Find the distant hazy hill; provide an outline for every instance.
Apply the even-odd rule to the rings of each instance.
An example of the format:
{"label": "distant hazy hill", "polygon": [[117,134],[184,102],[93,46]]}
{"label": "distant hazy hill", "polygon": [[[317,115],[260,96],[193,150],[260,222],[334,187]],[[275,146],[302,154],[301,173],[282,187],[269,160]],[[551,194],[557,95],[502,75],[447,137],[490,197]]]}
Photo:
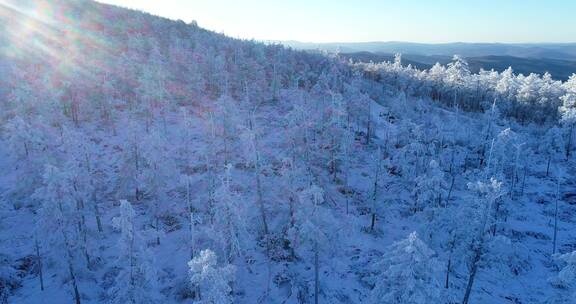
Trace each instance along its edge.
{"label": "distant hazy hill", "polygon": [[372,42],[350,43],[305,43],[294,41],[285,41],[280,43],[299,49],[318,49],[330,51],[339,51],[345,53],[361,52],[365,51],[375,53],[394,53],[398,52],[406,54],[423,55],[429,56],[434,55],[441,55],[450,56],[457,54],[466,57],[501,56],[509,56],[525,58],[549,58],[567,60],[576,60],[576,43],[554,43],[532,44],[513,44],[491,43],[458,43],[430,44],[399,42]]}

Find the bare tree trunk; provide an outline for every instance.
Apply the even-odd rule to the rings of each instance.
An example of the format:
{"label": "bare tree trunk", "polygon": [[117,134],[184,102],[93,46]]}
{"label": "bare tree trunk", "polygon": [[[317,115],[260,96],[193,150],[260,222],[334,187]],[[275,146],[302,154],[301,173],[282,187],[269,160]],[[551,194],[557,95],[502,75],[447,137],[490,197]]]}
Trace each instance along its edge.
{"label": "bare tree trunk", "polygon": [[[135,145],[134,148],[135,169],[136,180],[138,180],[139,170],[140,169],[139,162],[139,150],[137,145]],[[138,183],[135,188],[135,196],[136,201],[139,201],[140,197],[140,193],[138,185]]]}
{"label": "bare tree trunk", "polygon": [[[348,151],[346,157],[346,162],[344,170],[345,170],[344,175],[345,173],[344,180],[345,202],[346,212],[347,216],[349,213],[349,203],[350,199],[349,194],[350,196],[349,175],[349,158]],[[347,149],[349,149],[348,146]]]}
{"label": "bare tree trunk", "polygon": [[557,237],[557,233],[558,229],[557,230],[558,222],[558,212],[559,192],[559,188],[560,186],[559,179],[558,177],[557,184],[557,188],[555,200],[555,204],[554,223],[553,244],[553,254],[557,253],[556,252]]}
{"label": "bare tree trunk", "polygon": [[336,147],[335,140],[332,136],[331,143],[331,155],[330,168],[332,175],[333,182],[336,182],[337,177],[336,150],[335,152]]}
{"label": "bare tree trunk", "polygon": [[[59,229],[62,234],[67,255],[67,260],[69,273],[71,278],[72,285],[75,297],[75,303],[79,304],[81,303],[80,299],[80,295],[73,266],[73,256],[72,252],[66,231],[66,227],[60,226]],[[56,220],[62,223],[64,216],[62,202],[58,202],[58,209],[60,213],[60,219]]]}
{"label": "bare tree trunk", "polygon": [[193,211],[194,213],[193,207],[191,201],[191,187],[190,182],[191,181],[187,180],[187,189],[186,196],[188,208],[189,216],[189,221],[190,243],[190,259],[194,259],[194,224]]}
{"label": "bare tree trunk", "polygon": [[449,203],[455,182],[455,175],[452,175],[452,178],[451,185],[448,192],[445,205],[445,208],[447,208]]}
{"label": "bare tree trunk", "polygon": [[214,222],[214,213],[212,209],[214,207],[215,203],[215,199],[216,185],[214,173],[213,174],[212,170],[210,166],[208,167],[209,179],[209,184],[208,203],[209,213],[210,223],[213,224]]}
{"label": "bare tree trunk", "polygon": [[[83,224],[84,228],[82,232],[83,246],[84,254],[88,268],[91,268],[91,263],[90,256],[88,252],[87,237],[87,231],[85,223]],[[82,221],[84,222],[84,218]]]}
{"label": "bare tree trunk", "polygon": [[374,179],[373,193],[372,197],[371,220],[370,231],[373,232],[375,227],[376,219],[376,202],[378,194],[378,189],[379,177],[381,168],[382,156],[380,150],[378,150],[378,161]]}
{"label": "bare tree trunk", "polygon": [[366,131],[366,144],[368,145],[370,144],[372,123],[372,115],[371,117],[372,112],[371,107],[372,109],[371,101],[369,101],[368,112],[368,119]]}
{"label": "bare tree trunk", "polygon": [[523,179],[522,183],[520,196],[523,196],[524,192],[526,179],[527,173],[527,166],[525,166],[524,169],[523,175]]}
{"label": "bare tree trunk", "polygon": [[499,213],[501,202],[498,200],[496,203],[494,215],[494,221],[492,224],[491,231],[492,229],[492,235],[494,236],[496,235],[498,218],[499,217]]}
{"label": "bare tree trunk", "polygon": [[[158,198],[154,198],[154,220],[155,224],[154,225],[156,233],[156,245],[159,246],[161,242],[160,241],[160,208]],[[157,170],[157,166],[155,165],[154,164],[154,169]]]}
{"label": "bare tree trunk", "polygon": [[227,165],[229,161],[229,155],[228,140],[228,136],[227,127],[225,123],[223,130],[224,129],[223,139],[224,141],[224,155],[225,159],[224,160],[224,165]]}
{"label": "bare tree trunk", "polygon": [[[260,156],[259,151],[258,140],[255,133],[253,138],[254,142],[255,152],[255,162],[257,190],[257,201],[263,225],[264,234],[268,237],[269,233],[268,223],[267,222],[267,218],[264,206],[262,188],[260,174],[261,176],[260,167]],[[251,117],[249,122],[250,126],[250,130],[254,133],[253,125],[253,121]]]}
{"label": "bare tree trunk", "polygon": [[73,256],[70,247],[67,235],[63,227],[62,229],[62,233],[64,238],[67,255],[67,261],[69,273],[74,293],[75,300],[75,304],[81,304],[80,295],[76,278],[75,271],[73,265]]}
{"label": "bare tree trunk", "polygon": [[69,271],[70,274],[73,287],[74,294],[75,300],[75,304],[81,304],[80,296],[78,287],[75,275],[74,270],[72,266],[72,262],[70,261],[68,261],[68,265]]}
{"label": "bare tree trunk", "polygon": [[316,241],[314,251],[314,264],[315,270],[314,268],[315,280],[315,292],[314,303],[317,304],[319,303],[319,254],[318,244]]}
{"label": "bare tree trunk", "polygon": [[[264,206],[262,188],[261,184],[260,171],[260,165],[258,164],[256,166],[257,171],[256,173],[257,191],[257,195],[259,210],[260,208],[261,217],[263,224],[264,234],[267,235],[269,234],[269,230],[267,220],[267,218]],[[256,162],[259,163],[259,160]]]}
{"label": "bare tree trunk", "polygon": [[[478,241],[475,245],[472,262],[467,285],[464,297],[462,304],[468,304],[470,296],[478,269],[479,265],[481,261],[484,249],[484,245],[487,231],[492,226],[489,220],[490,219],[490,215],[494,201],[489,201],[487,206],[485,209],[483,217],[483,223],[479,232]],[[490,162],[491,156],[489,159],[487,166],[490,167]]]}
{"label": "bare tree trunk", "polygon": [[25,151],[26,158],[27,157],[29,156],[29,150],[28,146],[27,141],[24,141],[23,143]]}
{"label": "bare tree trunk", "polygon": [[518,172],[518,163],[520,155],[521,149],[520,151],[520,147],[517,147],[516,156],[515,158],[513,171],[512,178],[512,183],[510,191],[510,196],[512,200],[515,200],[514,192],[517,185],[518,179],[519,181]]}
{"label": "bare tree trunk", "polygon": [[474,260],[473,258],[472,267],[469,276],[464,297],[462,304],[468,304],[471,293],[472,288],[474,283],[478,268],[481,257],[481,253],[482,251],[481,247],[478,247],[475,251]]}
{"label": "bare tree trunk", "polygon": [[566,148],[566,157],[567,159],[570,157],[571,151],[572,141],[574,125],[573,123],[570,127],[568,138],[568,142]]}
{"label": "bare tree trunk", "polygon": [[102,233],[103,232],[103,228],[101,220],[101,215],[99,210],[97,201],[94,201],[94,209],[97,226],[98,232]]}
{"label": "bare tree trunk", "polygon": [[156,222],[156,243],[159,247],[160,243],[160,233],[159,222],[159,218],[157,215],[155,220]]}
{"label": "bare tree trunk", "polygon": [[[90,257],[88,252],[87,237],[87,229],[85,217],[84,212],[84,201],[81,199],[76,199],[76,206],[77,210],[80,214],[80,218],[78,220],[78,231],[81,235],[82,239],[82,249],[88,268],[90,268]],[[76,194],[78,191],[76,183],[74,181],[73,187]]]}
{"label": "bare tree trunk", "polygon": [[[130,281],[129,285],[131,290],[130,294],[131,296],[132,303],[135,303],[133,296],[133,291],[135,287],[135,277],[134,268],[136,267],[134,257],[134,243],[135,239],[133,234],[130,234],[129,251],[130,271],[129,277]],[[131,222],[132,228],[133,230],[133,222]]]}
{"label": "bare tree trunk", "polygon": [[41,255],[40,254],[40,250],[38,240],[36,236],[35,238],[35,249],[38,262],[39,275],[40,285],[42,292],[44,289],[43,269],[43,264]]}
{"label": "bare tree trunk", "polygon": [[451,268],[452,257],[450,256],[448,260],[446,272],[445,281],[445,289],[448,289],[449,287],[449,280],[450,276]]}
{"label": "bare tree trunk", "polygon": [[[289,208],[290,220],[289,225],[291,230],[292,229],[294,228],[296,224],[295,209],[295,199],[294,192],[295,194],[294,180],[293,176],[294,178],[293,169],[294,163],[290,164],[289,186],[289,198],[288,196]],[[295,249],[295,244],[290,243],[290,257],[294,260],[296,256]]]}

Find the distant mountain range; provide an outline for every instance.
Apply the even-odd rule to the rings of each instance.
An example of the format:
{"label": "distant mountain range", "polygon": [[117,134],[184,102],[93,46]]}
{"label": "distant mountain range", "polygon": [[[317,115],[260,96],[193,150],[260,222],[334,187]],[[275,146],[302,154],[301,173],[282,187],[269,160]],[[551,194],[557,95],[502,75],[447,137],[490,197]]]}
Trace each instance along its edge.
{"label": "distant mountain range", "polygon": [[483,43],[456,43],[430,44],[403,42],[371,42],[349,43],[306,43],[294,41],[283,41],[282,44],[298,49],[320,49],[330,51],[339,51],[343,53],[349,53],[365,51],[375,53],[394,53],[398,52],[408,54],[432,56],[430,55],[446,55],[450,56],[456,54],[466,57],[477,57],[494,55],[497,56],[509,56],[525,58],[549,58],[567,60],[576,60],[576,43],[545,43],[523,44]]}
{"label": "distant mountain range", "polygon": [[278,42],[297,49],[340,52],[344,56],[354,60],[366,62],[370,61],[379,62],[393,60],[393,53],[403,53],[403,64],[410,64],[421,69],[427,69],[437,62],[445,64],[451,61],[453,55],[457,54],[466,58],[473,72],[477,72],[481,68],[488,70],[492,69],[501,71],[512,65],[516,73],[528,74],[533,73],[542,74],[549,71],[555,79],[566,80],[572,73],[576,73],[576,43],[511,44],[491,43],[461,43],[429,44],[398,42],[331,43],[305,43],[293,41]]}

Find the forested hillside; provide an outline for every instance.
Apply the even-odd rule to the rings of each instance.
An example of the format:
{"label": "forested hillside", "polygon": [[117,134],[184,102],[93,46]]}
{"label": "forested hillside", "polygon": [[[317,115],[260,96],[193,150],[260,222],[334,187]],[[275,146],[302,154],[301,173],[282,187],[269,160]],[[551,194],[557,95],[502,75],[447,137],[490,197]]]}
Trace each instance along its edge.
{"label": "forested hillside", "polygon": [[452,63],[422,71],[403,65],[399,54],[394,62],[376,64],[354,63],[332,54],[312,54],[272,44],[233,39],[190,24],[86,0],[0,0],[0,173],[0,303],[484,303],[573,303],[576,293],[576,205],[573,130],[576,119],[576,74],[566,82],[555,81],[548,75],[517,75],[512,70],[471,73],[466,61],[456,55]]}

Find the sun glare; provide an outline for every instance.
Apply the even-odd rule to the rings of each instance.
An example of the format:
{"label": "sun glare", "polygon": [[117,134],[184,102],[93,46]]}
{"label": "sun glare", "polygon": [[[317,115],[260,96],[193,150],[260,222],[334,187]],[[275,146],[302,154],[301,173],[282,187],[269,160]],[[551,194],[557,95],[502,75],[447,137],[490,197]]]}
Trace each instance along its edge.
{"label": "sun glare", "polygon": [[0,0],[0,19],[6,20],[6,26],[0,33],[0,37],[4,36],[2,45],[0,47],[4,49],[4,53],[13,58],[36,58],[42,61],[50,62],[54,73],[82,73],[91,62],[86,61],[84,55],[94,49],[109,51],[110,47],[106,41],[92,32],[88,34],[81,31],[81,26],[69,26],[72,24],[88,26],[99,21],[86,14],[81,14],[88,8],[84,6],[78,6],[78,14],[74,14],[68,10],[60,10],[57,5],[46,0],[34,1],[14,1]]}

